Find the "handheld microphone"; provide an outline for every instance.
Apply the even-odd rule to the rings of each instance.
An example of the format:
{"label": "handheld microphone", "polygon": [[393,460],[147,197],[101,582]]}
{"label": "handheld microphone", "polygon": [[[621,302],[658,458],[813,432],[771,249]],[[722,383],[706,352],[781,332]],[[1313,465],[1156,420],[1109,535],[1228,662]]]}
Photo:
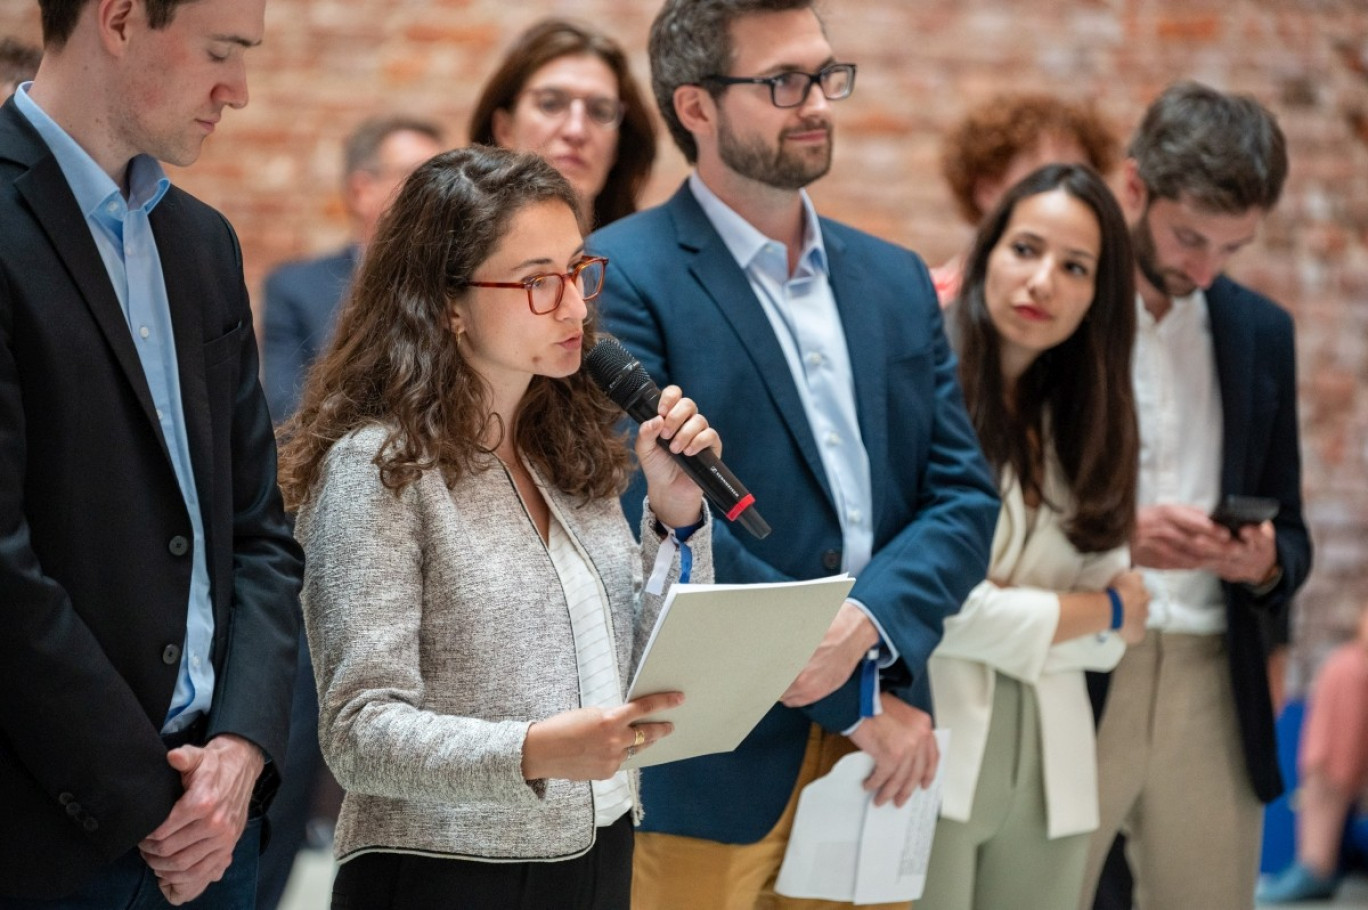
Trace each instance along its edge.
{"label": "handheld microphone", "polygon": [[[583,366],[593,381],[632,418],[640,423],[657,416],[660,391],[644,368],[619,341],[605,334],[584,359]],[[772,530],[754,507],[755,498],[709,448],[693,455],[671,453],[684,471],[700,488],[715,509],[739,524],[757,538],[764,539]],[[669,442],[661,437],[657,442],[668,450]]]}

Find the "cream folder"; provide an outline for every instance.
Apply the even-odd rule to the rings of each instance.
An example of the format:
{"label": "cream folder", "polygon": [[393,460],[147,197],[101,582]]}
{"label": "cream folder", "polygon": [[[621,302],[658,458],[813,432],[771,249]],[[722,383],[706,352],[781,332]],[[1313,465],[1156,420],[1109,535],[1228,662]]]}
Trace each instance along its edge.
{"label": "cream folder", "polygon": [[646,721],[671,721],[675,731],[625,762],[623,768],[644,767],[735,749],[795,679],[815,651],[855,581],[847,575],[809,581],[761,584],[675,585],[668,594],[628,694],[629,699],[664,691],[684,692],[684,704],[646,717]]}

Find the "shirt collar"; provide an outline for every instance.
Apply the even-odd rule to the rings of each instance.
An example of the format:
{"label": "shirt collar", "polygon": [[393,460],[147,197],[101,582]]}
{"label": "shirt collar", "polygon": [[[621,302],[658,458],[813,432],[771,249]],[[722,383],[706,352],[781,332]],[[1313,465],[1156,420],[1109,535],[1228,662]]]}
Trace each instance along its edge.
{"label": "shirt collar", "polygon": [[1157,321],[1146,307],[1140,293],[1136,292],[1136,300],[1138,327],[1150,331],[1165,330],[1170,326],[1189,326],[1196,325],[1205,327],[1207,320],[1207,305],[1204,290],[1197,287],[1193,292],[1185,296],[1172,298],[1170,310],[1165,315],[1162,321]]}
{"label": "shirt collar", "polygon": [[[763,253],[767,245],[779,242],[765,235],[718,197],[704,182],[695,170],[688,179],[690,190],[737,263],[744,269],[750,268],[755,259]],[[811,270],[829,275],[828,262],[818,216],[805,189],[800,191],[804,222],[804,244],[798,262],[809,265]]]}
{"label": "shirt collar", "polygon": [[65,176],[80,209],[85,216],[104,220],[111,217],[121,221],[128,210],[141,208],[149,214],[169,190],[170,182],[158,161],[145,154],[137,155],[130,161],[128,175],[130,197],[126,202],[117,184],[72,137],[28,95],[32,82],[21,84],[15,93],[15,104],[47,145]]}

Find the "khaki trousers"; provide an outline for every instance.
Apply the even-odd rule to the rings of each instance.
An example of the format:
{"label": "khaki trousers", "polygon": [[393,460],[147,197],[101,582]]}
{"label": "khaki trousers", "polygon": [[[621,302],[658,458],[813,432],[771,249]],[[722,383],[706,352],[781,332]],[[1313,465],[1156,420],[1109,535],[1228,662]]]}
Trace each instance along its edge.
{"label": "khaki trousers", "polygon": [[1222,635],[1184,635],[1151,631],[1140,645],[1129,648],[1115,671],[1098,737],[1101,826],[1091,840],[1081,908],[1090,910],[1102,866],[1117,831],[1127,834],[1127,857],[1135,876],[1135,908],[1145,910],[1251,910],[1261,842],[1262,808],[1250,785],[1239,734],[1225,643]]}
{"label": "khaki trousers", "polygon": [[[853,906],[847,903],[787,898],[773,892],[793,824],[799,793],[806,784],[828,773],[839,759],[855,749],[847,738],[825,732],[813,725],[797,781],[781,817],[771,831],[758,843],[738,845],[660,833],[640,832],[636,836],[632,891],[632,910],[826,910]],[[868,910],[908,910],[910,903],[861,905]]]}

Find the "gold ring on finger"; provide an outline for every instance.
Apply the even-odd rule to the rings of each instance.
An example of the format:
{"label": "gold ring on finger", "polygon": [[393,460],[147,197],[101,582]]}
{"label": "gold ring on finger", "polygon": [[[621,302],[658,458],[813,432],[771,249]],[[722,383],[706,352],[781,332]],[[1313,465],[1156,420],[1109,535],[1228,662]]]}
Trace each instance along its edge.
{"label": "gold ring on finger", "polygon": [[643,745],[646,739],[646,735],[642,729],[639,727],[635,729],[635,738],[633,744],[634,749]]}

